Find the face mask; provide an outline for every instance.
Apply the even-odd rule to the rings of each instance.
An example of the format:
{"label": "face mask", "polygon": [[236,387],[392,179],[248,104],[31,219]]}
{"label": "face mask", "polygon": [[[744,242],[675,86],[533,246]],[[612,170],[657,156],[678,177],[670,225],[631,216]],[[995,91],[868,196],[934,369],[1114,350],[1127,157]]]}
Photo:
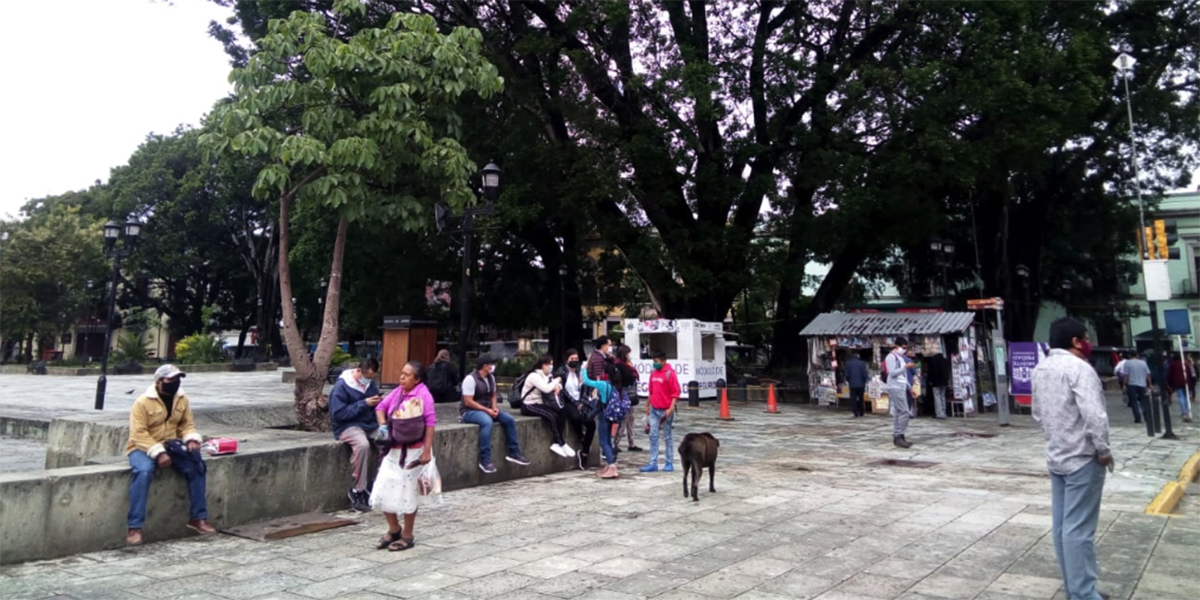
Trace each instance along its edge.
{"label": "face mask", "polygon": [[553,370],[553,366],[552,364],[550,365],[546,365],[543,370],[544,372],[548,374],[552,372]]}
{"label": "face mask", "polygon": [[567,363],[569,368],[573,369],[577,369],[580,365],[580,361],[576,360],[572,360]]}
{"label": "face mask", "polygon": [[373,379],[364,377],[360,379],[361,386],[368,387],[373,383]]}
{"label": "face mask", "polygon": [[656,371],[661,369],[665,366],[664,363],[655,362],[654,364],[653,362],[653,367]]}
{"label": "face mask", "polygon": [[181,385],[180,381],[169,382],[164,380],[161,384],[161,390],[164,396],[168,398],[173,398],[177,393]]}
{"label": "face mask", "polygon": [[1079,349],[1081,353],[1085,359],[1090,359],[1092,351],[1092,344],[1087,340],[1081,340],[1081,344]]}

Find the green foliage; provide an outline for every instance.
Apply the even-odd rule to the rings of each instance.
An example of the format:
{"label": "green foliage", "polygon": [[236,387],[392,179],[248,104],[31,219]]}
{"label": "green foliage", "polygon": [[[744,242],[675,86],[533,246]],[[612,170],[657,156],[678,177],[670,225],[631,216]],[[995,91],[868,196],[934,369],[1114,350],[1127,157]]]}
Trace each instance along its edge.
{"label": "green foliage", "polygon": [[149,360],[150,349],[145,334],[126,330],[118,334],[117,343],[111,356],[115,364],[141,364]]}
{"label": "green foliage", "polygon": [[343,366],[355,360],[356,358],[341,348],[341,346],[335,346],[333,352],[330,362],[330,366]]}
{"label": "green foliage", "polygon": [[518,377],[530,371],[536,359],[532,354],[523,356],[519,355],[510,360],[501,362],[496,367],[495,375],[501,377]]}
{"label": "green foliage", "polygon": [[182,339],[176,344],[175,353],[179,362],[183,364],[208,364],[224,362],[226,357],[223,348],[223,342],[219,337],[205,333],[195,333]]}
{"label": "green foliage", "polygon": [[257,41],[259,51],[230,76],[235,86],[234,102],[217,106],[211,120],[213,127],[202,139],[211,150],[266,157],[268,164],[259,171],[254,190],[261,198],[297,192],[302,200],[321,204],[353,219],[368,217],[411,231],[426,224],[432,199],[440,198],[459,208],[474,201],[467,181],[477,169],[457,139],[462,132],[456,105],[466,92],[486,97],[502,90],[503,79],[483,56],[480,32],[460,27],[441,35],[431,17],[399,12],[392,15],[384,27],[361,29],[345,40],[332,35],[336,20],[361,10],[356,2],[338,2],[332,16],[294,11],[288,18],[270,21],[268,33]]}
{"label": "green foliage", "polygon": [[[3,259],[0,263],[0,334],[5,338],[23,337],[27,335],[54,336],[65,331],[100,298],[110,268],[103,254],[101,224],[83,214],[79,208],[57,203],[50,207],[39,210],[22,221],[0,222],[0,229],[8,233],[9,240],[1,242]],[[88,291],[87,280],[93,280],[93,289]]]}
{"label": "green foliage", "polygon": [[159,320],[157,316],[152,310],[136,308],[123,313],[121,327],[126,331],[134,333],[140,336],[145,336],[149,331],[158,326]]}

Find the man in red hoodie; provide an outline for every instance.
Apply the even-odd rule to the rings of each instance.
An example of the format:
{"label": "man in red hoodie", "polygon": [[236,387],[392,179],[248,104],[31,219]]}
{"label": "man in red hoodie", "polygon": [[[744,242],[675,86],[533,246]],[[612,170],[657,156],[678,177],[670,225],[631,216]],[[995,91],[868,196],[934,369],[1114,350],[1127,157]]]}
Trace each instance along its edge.
{"label": "man in red hoodie", "polygon": [[663,471],[673,471],[673,459],[675,450],[672,444],[672,428],[676,404],[681,391],[676,372],[666,361],[665,351],[657,350],[652,354],[653,368],[649,381],[649,401],[646,408],[646,416],[650,429],[650,459],[648,464],[639,470],[644,473],[658,471],[659,435],[661,430],[665,436],[666,461]]}

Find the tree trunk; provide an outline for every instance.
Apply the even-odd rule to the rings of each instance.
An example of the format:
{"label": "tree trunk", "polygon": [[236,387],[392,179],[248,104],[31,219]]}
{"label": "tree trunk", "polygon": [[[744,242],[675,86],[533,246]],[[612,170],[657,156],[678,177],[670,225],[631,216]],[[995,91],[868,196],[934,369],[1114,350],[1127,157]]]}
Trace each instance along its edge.
{"label": "tree trunk", "polygon": [[313,172],[280,198],[279,242],[278,247],[278,267],[283,318],[283,336],[288,353],[297,374],[294,389],[295,407],[298,423],[304,429],[310,431],[328,430],[327,399],[323,399],[322,392],[332,354],[338,338],[341,281],[348,222],[344,216],[339,220],[328,283],[322,327],[316,350],[310,358],[297,325],[292,293],[289,258],[290,247],[289,230],[290,205],[298,191],[305,185],[324,174],[322,169]]}

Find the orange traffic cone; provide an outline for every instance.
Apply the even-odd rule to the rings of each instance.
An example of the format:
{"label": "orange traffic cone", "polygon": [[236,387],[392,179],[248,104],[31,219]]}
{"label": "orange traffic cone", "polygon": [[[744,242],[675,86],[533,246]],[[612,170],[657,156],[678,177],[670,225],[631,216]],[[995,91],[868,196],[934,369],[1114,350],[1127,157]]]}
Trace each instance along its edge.
{"label": "orange traffic cone", "polygon": [[779,413],[774,386],[773,383],[769,385],[768,400],[766,413],[775,414]]}
{"label": "orange traffic cone", "polygon": [[735,420],[731,417],[726,388],[722,388],[721,393],[720,410],[718,418],[721,420]]}

